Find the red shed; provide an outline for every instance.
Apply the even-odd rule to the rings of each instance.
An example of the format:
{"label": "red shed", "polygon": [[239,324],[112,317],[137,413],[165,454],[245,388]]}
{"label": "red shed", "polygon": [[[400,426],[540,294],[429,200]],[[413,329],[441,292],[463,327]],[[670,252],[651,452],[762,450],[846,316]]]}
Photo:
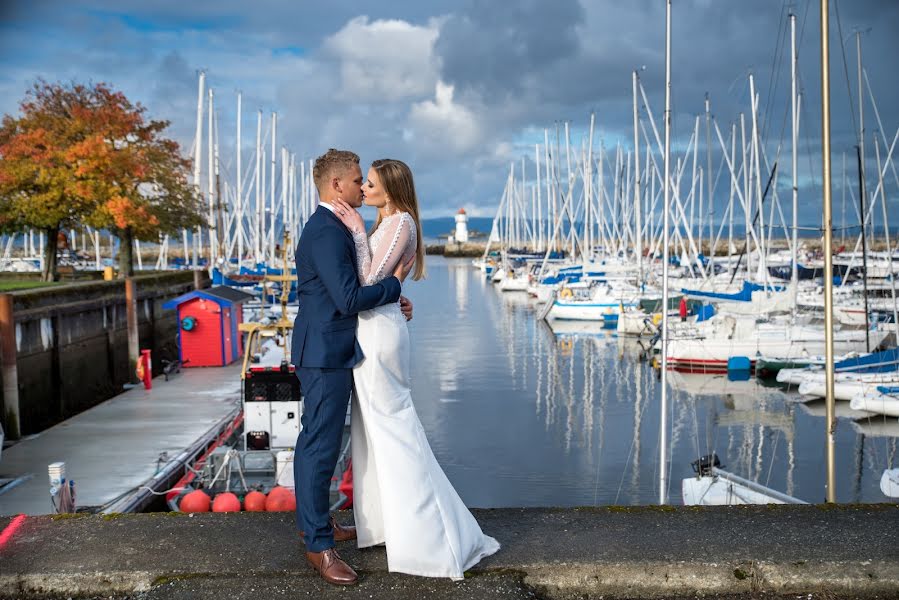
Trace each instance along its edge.
{"label": "red shed", "polygon": [[237,327],[242,321],[242,303],[253,298],[253,296],[226,286],[218,286],[207,289],[193,291],[162,304],[164,309],[173,308],[177,310],[179,324],[178,342],[180,359],[184,367],[223,366],[230,364],[241,357],[243,352],[242,340]]}

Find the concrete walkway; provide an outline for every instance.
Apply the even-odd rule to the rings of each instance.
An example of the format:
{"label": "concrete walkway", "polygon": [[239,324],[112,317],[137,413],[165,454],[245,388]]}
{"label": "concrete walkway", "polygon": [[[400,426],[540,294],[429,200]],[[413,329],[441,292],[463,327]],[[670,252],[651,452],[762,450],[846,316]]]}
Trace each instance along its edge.
{"label": "concrete walkway", "polygon": [[[385,549],[358,550],[349,542],[338,547],[343,557],[361,573],[361,583],[352,589],[333,588],[322,582],[305,564],[302,547],[289,513],[91,515],[67,517],[28,517],[12,524],[10,517],[0,518],[0,594],[8,597],[127,596],[149,599],[208,598],[387,598],[581,598],[691,597],[698,594],[740,597],[745,594],[823,594],[827,597],[899,597],[899,505],[708,508],[668,507],[473,510],[485,532],[496,537],[504,547],[457,583],[388,573]],[[350,523],[351,513],[341,513],[337,519]]]}

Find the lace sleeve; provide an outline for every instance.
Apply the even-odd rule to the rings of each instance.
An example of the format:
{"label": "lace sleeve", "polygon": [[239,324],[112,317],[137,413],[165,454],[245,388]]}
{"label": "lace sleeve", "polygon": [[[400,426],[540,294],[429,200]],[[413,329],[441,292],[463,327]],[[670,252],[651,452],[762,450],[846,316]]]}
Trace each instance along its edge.
{"label": "lace sleeve", "polygon": [[366,233],[364,231],[360,232],[353,232],[352,237],[355,245],[357,270],[359,280],[361,285],[366,285],[366,278],[371,269],[371,254]]}
{"label": "lace sleeve", "polygon": [[406,253],[407,248],[415,233],[412,218],[404,212],[400,217],[386,224],[386,229],[371,258],[371,270],[364,281],[364,285],[370,285],[382,280],[392,273],[396,266]]}

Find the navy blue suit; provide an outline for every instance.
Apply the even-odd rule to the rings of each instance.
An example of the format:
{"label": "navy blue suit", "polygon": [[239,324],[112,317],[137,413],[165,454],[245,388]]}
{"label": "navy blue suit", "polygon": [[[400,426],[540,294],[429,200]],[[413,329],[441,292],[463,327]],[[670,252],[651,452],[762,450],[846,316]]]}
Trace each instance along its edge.
{"label": "navy blue suit", "polygon": [[300,237],[295,255],[298,284],[299,311],[294,324],[291,354],[302,389],[304,401],[301,432],[297,440],[294,465],[298,528],[304,531],[307,551],[319,552],[334,546],[333,533],[329,524],[329,487],[339,454],[347,407],[352,387],[352,368],[364,357],[356,339],[357,313],[399,300],[401,285],[395,276],[371,286],[360,286],[357,273],[355,247],[350,232],[331,211],[320,205],[307,222]]}

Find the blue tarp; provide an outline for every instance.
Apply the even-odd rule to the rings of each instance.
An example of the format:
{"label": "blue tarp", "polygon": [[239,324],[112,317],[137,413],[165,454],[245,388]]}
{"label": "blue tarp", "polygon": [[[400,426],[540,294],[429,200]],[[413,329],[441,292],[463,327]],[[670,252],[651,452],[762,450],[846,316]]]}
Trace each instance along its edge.
{"label": "blue tarp", "polygon": [[846,372],[880,373],[896,371],[899,366],[899,349],[895,348],[851,358],[845,359],[834,364],[835,371]]}
{"label": "blue tarp", "polygon": [[[742,290],[738,293],[732,294],[709,292],[682,288],[680,292],[687,296],[734,301],[743,301],[747,302],[751,301],[751,295],[753,291],[765,290],[765,286],[753,283],[748,281],[744,281]],[[781,286],[768,286],[768,290],[773,291],[783,291],[785,288]]]}
{"label": "blue tarp", "polygon": [[551,285],[564,282],[571,283],[580,281],[580,275],[574,274],[565,275],[564,273],[559,275],[551,276],[544,277],[541,281],[542,284],[546,284]]}
{"label": "blue tarp", "polygon": [[715,313],[715,307],[711,304],[704,304],[699,307],[697,314],[697,322],[701,322],[710,319]]}

